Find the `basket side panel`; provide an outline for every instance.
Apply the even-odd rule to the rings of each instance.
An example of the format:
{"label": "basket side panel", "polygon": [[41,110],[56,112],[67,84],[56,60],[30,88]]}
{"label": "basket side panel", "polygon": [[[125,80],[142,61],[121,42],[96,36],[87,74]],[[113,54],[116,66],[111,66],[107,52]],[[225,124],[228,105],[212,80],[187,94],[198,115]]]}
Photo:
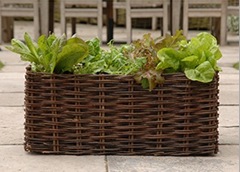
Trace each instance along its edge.
{"label": "basket side panel", "polygon": [[182,74],[173,74],[165,76],[165,83],[159,86],[151,92],[145,90],[130,76],[98,75],[46,75],[27,71],[25,87],[25,149],[30,152],[60,154],[95,155],[111,154],[116,155],[198,155],[213,154],[217,152],[218,146],[218,74],[215,78],[214,81],[208,84],[204,84],[190,81]]}

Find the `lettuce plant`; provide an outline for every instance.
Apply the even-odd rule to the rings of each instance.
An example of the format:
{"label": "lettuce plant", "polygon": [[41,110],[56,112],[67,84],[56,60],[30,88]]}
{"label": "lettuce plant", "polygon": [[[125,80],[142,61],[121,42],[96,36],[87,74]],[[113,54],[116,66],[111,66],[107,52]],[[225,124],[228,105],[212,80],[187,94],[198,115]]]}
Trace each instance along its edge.
{"label": "lettuce plant", "polygon": [[164,81],[163,73],[173,73],[182,72],[191,80],[206,83],[211,82],[216,72],[221,70],[217,63],[222,55],[217,44],[216,38],[210,34],[204,32],[199,34],[188,42],[182,31],[177,31],[175,35],[167,35],[164,37],[152,38],[150,33],[142,36],[144,37],[130,44],[115,46],[111,41],[108,45],[110,49],[106,50],[100,47],[100,41],[96,38],[86,41],[74,36],[68,39],[67,40],[65,35],[57,37],[53,34],[49,35],[48,37],[44,35],[40,36],[37,42],[34,42],[26,32],[24,36],[25,43],[12,38],[11,45],[6,48],[16,53],[20,54],[22,60],[30,62],[32,71],[50,73],[64,73],[87,74],[100,74],[123,75],[133,75],[137,83],[141,84],[143,88],[147,88],[151,91],[159,84],[163,83]]}
{"label": "lettuce plant", "polygon": [[151,34],[147,34],[143,35],[143,38],[136,41],[132,43],[133,48],[131,52],[131,56],[135,58],[142,58],[142,57],[146,58],[146,62],[142,68],[135,74],[135,80],[139,83],[141,83],[143,88],[149,88],[150,91],[155,88],[158,84],[164,83],[164,79],[161,74],[164,72],[163,69],[157,68],[156,67],[160,61],[158,57],[158,51],[164,48],[169,47],[173,48],[173,49],[178,47],[179,42],[187,39],[183,36],[181,31],[177,31],[175,35],[172,36],[167,34],[163,39],[163,37],[159,37],[155,39],[151,37]]}
{"label": "lettuce plant", "polygon": [[160,61],[155,69],[162,70],[167,73],[180,72],[184,72],[187,78],[191,80],[206,83],[211,82],[215,74],[215,71],[221,71],[220,67],[217,65],[217,61],[222,57],[222,55],[217,44],[217,41],[215,37],[208,33],[203,32],[199,34],[195,37],[189,41],[183,40],[179,42],[179,46],[177,49],[171,47],[167,48],[163,48],[158,51],[158,57]]}
{"label": "lettuce plant", "polygon": [[0,60],[0,71],[4,66],[4,65]]}
{"label": "lettuce plant", "polygon": [[143,65],[146,61],[144,57],[136,59],[132,58],[128,54],[132,48],[131,45],[123,45],[119,47],[114,46],[111,41],[108,45],[110,50],[105,50],[100,47],[100,43],[99,39],[95,38],[94,39],[88,40],[87,43],[89,47],[89,53],[87,57],[80,63],[76,67],[74,73],[79,74],[102,74],[123,75],[130,75],[134,74],[141,69]]}
{"label": "lettuce plant", "polygon": [[83,40],[79,38],[74,36],[68,39],[64,35],[57,37],[53,34],[48,36],[43,35],[39,37],[37,42],[34,42],[27,32],[24,36],[25,43],[19,40],[15,39],[11,39],[11,46],[7,46],[6,48],[18,54],[20,54],[21,60],[30,62],[32,71],[36,72],[55,73],[71,73],[73,69],[73,66],[77,64],[83,60],[87,56],[88,52],[88,46]]}

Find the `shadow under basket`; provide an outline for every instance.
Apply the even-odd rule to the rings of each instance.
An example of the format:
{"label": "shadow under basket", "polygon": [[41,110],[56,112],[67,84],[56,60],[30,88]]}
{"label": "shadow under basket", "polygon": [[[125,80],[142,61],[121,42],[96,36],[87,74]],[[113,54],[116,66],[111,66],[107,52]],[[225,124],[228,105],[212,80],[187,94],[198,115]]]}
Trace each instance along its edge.
{"label": "shadow under basket", "polygon": [[165,80],[164,84],[160,85],[151,92],[142,88],[141,85],[136,83],[132,76],[106,75],[86,75],[33,73],[28,67],[26,72],[25,93],[25,150],[32,153],[53,154],[90,155],[152,155],[156,156],[167,155],[185,156],[188,155],[212,155],[218,152],[218,83],[219,77],[217,73],[211,83],[203,83],[191,81],[185,77],[184,73],[168,74],[164,75]]}

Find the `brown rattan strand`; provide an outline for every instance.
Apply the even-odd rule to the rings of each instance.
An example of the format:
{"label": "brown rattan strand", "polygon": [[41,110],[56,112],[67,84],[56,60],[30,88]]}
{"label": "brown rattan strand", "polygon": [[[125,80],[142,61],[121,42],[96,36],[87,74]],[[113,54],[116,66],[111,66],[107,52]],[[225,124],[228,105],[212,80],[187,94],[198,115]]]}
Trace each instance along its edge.
{"label": "brown rattan strand", "polygon": [[25,88],[25,150],[29,152],[51,154],[95,155],[175,155],[179,156],[184,155],[214,155],[218,150],[218,73],[212,82],[207,84],[190,81],[181,73],[164,75],[165,79],[164,84],[160,85],[151,92],[142,88],[140,84],[136,84],[132,76],[102,75],[88,75],[56,74],[50,75],[42,73],[33,73],[27,69]]}

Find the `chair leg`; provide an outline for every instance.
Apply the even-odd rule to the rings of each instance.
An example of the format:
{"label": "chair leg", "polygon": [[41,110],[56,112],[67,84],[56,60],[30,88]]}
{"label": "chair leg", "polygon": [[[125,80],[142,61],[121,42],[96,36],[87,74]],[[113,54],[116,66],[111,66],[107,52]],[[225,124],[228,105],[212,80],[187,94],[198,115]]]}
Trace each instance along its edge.
{"label": "chair leg", "polygon": [[221,18],[217,17],[219,18],[211,18],[211,34],[217,39],[217,43],[220,44],[221,40],[221,35],[220,37],[221,33]]}
{"label": "chair leg", "polygon": [[167,35],[168,29],[168,4],[167,0],[165,0],[163,6],[163,24],[162,31],[163,29],[162,34],[164,35],[162,35],[163,37],[166,33]]}
{"label": "chair leg", "polygon": [[220,28],[221,26],[220,37],[220,45],[224,46],[225,45],[227,44],[227,34],[226,21],[225,22],[224,17],[222,17],[221,21],[221,25]]}
{"label": "chair leg", "polygon": [[157,17],[152,17],[152,30],[156,30],[157,28]]}
{"label": "chair leg", "polygon": [[71,23],[72,35],[76,34],[76,18],[71,18]]}
{"label": "chair leg", "polygon": [[3,36],[2,23],[2,16],[0,16],[0,43],[3,43],[2,37],[3,39],[2,34]]}
{"label": "chair leg", "polygon": [[97,20],[98,30],[98,37],[100,41],[101,44],[102,42],[102,35],[103,21],[103,17],[102,19],[103,13],[103,9],[102,11],[103,7],[103,3],[102,0],[99,0],[98,5],[98,16]]}
{"label": "chair leg", "polygon": [[37,0],[34,4],[34,16],[33,20],[34,24],[34,38],[36,42],[37,40],[40,35],[40,16],[39,9],[40,11],[38,2]]}
{"label": "chair leg", "polygon": [[227,43],[227,11],[228,1],[226,0],[222,0],[222,11],[221,22],[220,29],[221,27],[220,36],[220,45],[226,45]]}
{"label": "chair leg", "polygon": [[184,1],[183,12],[183,31],[184,37],[185,35],[187,39],[188,35],[188,4],[189,4],[188,0],[186,0]]}
{"label": "chair leg", "polygon": [[61,30],[61,34],[67,34],[66,31],[66,22],[64,10],[65,9],[64,5],[65,7],[65,3],[64,0],[61,0],[60,4],[61,2],[60,7],[60,18]]}
{"label": "chair leg", "polygon": [[102,24],[103,26],[102,18],[100,15],[98,18],[98,37],[101,43],[102,43]]}
{"label": "chair leg", "polygon": [[130,4],[130,0],[126,0],[127,4],[126,2],[126,23],[127,37],[127,43],[131,43],[132,39],[132,25],[131,21],[132,23],[130,11],[131,9],[129,8],[131,8]]}
{"label": "chair leg", "polygon": [[37,16],[34,20],[34,37],[35,41],[37,41],[39,36],[40,36],[39,23],[39,19]]}

